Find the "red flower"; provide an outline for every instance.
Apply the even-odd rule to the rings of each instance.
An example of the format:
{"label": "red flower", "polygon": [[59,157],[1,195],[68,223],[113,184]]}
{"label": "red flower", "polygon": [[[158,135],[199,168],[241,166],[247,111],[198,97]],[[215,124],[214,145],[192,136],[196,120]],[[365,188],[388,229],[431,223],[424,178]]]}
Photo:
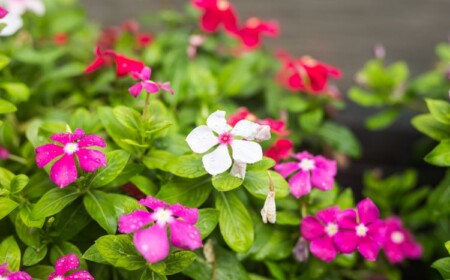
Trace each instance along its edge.
{"label": "red flower", "polygon": [[149,45],[153,42],[153,37],[151,34],[145,33],[140,33],[136,35],[136,42],[139,47],[145,47]]}
{"label": "red flower", "polygon": [[253,122],[257,122],[258,120],[256,116],[250,112],[247,108],[243,107],[240,107],[235,114],[230,115],[230,116],[228,119],[228,123],[232,126],[234,127],[239,121],[244,120],[248,120]]}
{"label": "red flower", "polygon": [[239,30],[238,34],[244,46],[248,48],[254,48],[258,47],[261,43],[261,35],[265,35],[273,37],[278,36],[279,32],[279,25],[275,22],[266,22],[254,17],[247,20],[243,28]]}
{"label": "red flower", "polygon": [[67,34],[65,33],[58,33],[53,36],[53,42],[57,45],[62,46],[66,45],[67,42],[69,38]]}
{"label": "red flower", "polygon": [[263,119],[259,119],[245,107],[242,107],[238,109],[236,113],[231,115],[228,119],[228,123],[232,126],[233,126],[240,121],[245,119],[256,123],[262,125],[268,125],[274,133],[281,135],[285,135],[289,134],[289,131],[285,130],[286,126],[286,123],[282,120],[276,120],[269,118]]}
{"label": "red flower", "polygon": [[265,152],[264,150],[264,155],[273,159],[279,164],[280,160],[289,158],[292,152],[292,149],[294,145],[292,141],[288,139],[282,138],[280,138],[275,141],[273,145],[269,147]]}
{"label": "red flower", "polygon": [[145,65],[140,61],[127,57],[112,50],[107,50],[102,52],[98,46],[96,49],[96,57],[94,61],[90,65],[85,68],[85,73],[90,73],[106,65],[111,64],[111,61],[114,61],[116,66],[116,74],[118,77],[122,77],[131,73],[132,72],[141,72]]}
{"label": "red flower", "polygon": [[204,32],[214,32],[218,30],[220,24],[223,24],[225,30],[233,34],[236,34],[238,30],[238,20],[235,12],[233,7],[228,0],[193,0],[193,4],[197,9],[203,10],[203,14],[200,21],[200,25]]}
{"label": "red flower", "polygon": [[96,57],[92,63],[85,68],[84,72],[87,74],[95,71],[101,68],[105,65],[110,64],[112,60],[112,57],[106,54],[100,50],[100,47],[97,47],[95,51],[95,53]]}

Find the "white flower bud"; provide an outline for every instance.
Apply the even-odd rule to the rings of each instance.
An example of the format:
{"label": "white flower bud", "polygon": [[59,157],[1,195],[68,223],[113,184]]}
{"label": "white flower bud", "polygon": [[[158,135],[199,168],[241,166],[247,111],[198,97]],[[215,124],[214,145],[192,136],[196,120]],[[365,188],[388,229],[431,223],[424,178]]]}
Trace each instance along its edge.
{"label": "white flower bud", "polygon": [[236,161],[235,161],[230,172],[231,175],[238,178],[243,179],[245,178],[246,171],[246,167],[247,165],[248,164]]}
{"label": "white flower bud", "polygon": [[266,222],[272,223],[272,224],[276,222],[276,211],[275,196],[275,192],[273,191],[269,191],[263,207],[261,211],[261,215],[264,223],[268,223]]}
{"label": "white flower bud", "polygon": [[269,140],[271,137],[271,130],[270,126],[266,125],[259,125],[256,131],[255,138],[256,141],[261,142],[259,141]]}
{"label": "white flower bud", "polygon": [[214,248],[213,243],[211,239],[207,239],[209,240],[204,244],[203,251],[203,253],[205,257],[206,262],[212,264],[210,263],[214,263],[216,260]]}

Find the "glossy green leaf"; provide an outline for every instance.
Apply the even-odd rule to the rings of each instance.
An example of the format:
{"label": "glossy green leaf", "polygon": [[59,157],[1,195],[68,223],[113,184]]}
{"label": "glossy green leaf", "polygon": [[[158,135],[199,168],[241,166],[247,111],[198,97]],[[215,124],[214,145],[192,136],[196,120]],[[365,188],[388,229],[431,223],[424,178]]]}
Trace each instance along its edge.
{"label": "glossy green leaf", "polygon": [[0,55],[0,70],[3,70],[10,62],[10,58],[4,55]]}
{"label": "glossy green leaf", "polygon": [[242,179],[231,175],[228,171],[223,173],[219,174],[212,177],[212,184],[216,190],[221,191],[229,191],[234,189],[237,188],[242,185],[243,181]]}
{"label": "glossy green leaf", "polygon": [[349,129],[345,127],[332,122],[326,122],[319,128],[318,133],[324,140],[328,144],[333,148],[340,152],[350,156],[358,158],[361,154],[361,148],[359,143],[357,139]]}
{"label": "glossy green leaf", "polygon": [[43,195],[32,209],[31,218],[36,220],[50,216],[58,213],[80,196],[78,190],[72,187],[68,187],[61,189],[55,187]]}
{"label": "glossy green leaf", "polygon": [[12,194],[18,193],[18,192],[22,191],[29,182],[29,178],[25,175],[21,174],[16,176],[11,180],[10,186],[10,190]]}
{"label": "glossy green leaf", "polygon": [[95,241],[96,248],[104,260],[116,267],[123,268],[127,270],[137,270],[145,266],[147,262],[145,260],[138,252],[135,247],[132,240],[131,236],[127,235],[107,235],[101,237]]}
{"label": "glossy green leaf", "polygon": [[444,167],[449,166],[450,166],[450,139],[446,139],[448,140],[444,140],[437,145],[430,153],[426,155],[425,160],[426,161],[431,164]]}
{"label": "glossy green leaf", "polygon": [[19,247],[14,237],[15,236],[10,236],[4,239],[3,239],[1,243],[0,244],[0,262],[1,264],[8,263],[7,268],[8,268],[12,271],[18,271],[20,267],[21,259],[21,252]]}
{"label": "glossy green leaf", "polygon": [[203,239],[209,235],[216,227],[218,222],[219,216],[219,211],[216,209],[208,208],[204,208],[199,210],[199,218],[195,226],[200,231],[202,238]]}
{"label": "glossy green leaf", "polygon": [[101,255],[97,249],[95,244],[94,244],[86,250],[82,257],[83,257],[83,259],[98,263],[105,264],[109,264]]}
{"label": "glossy green leaf", "polygon": [[181,272],[195,261],[196,257],[196,254],[191,251],[178,251],[171,253],[164,261],[165,265],[166,263],[165,270],[165,275],[172,275]]}
{"label": "glossy green leaf", "polygon": [[301,113],[299,117],[299,123],[302,129],[306,132],[311,132],[316,130],[320,125],[323,119],[324,115],[324,113],[322,109],[318,108],[313,110],[306,112]]}
{"label": "glossy green leaf", "polygon": [[98,188],[103,186],[111,182],[120,175],[122,171],[125,167],[130,157],[130,154],[122,150],[117,150],[106,153],[107,163],[106,167],[99,169],[95,174],[90,183],[90,186],[94,188]]}
{"label": "glossy green leaf", "polygon": [[264,157],[263,158],[263,159],[253,164],[248,164],[247,167],[247,171],[255,171],[266,170],[272,168],[276,163],[272,158]]}
{"label": "glossy green leaf", "polygon": [[277,211],[276,218],[276,224],[283,225],[291,225],[298,226],[300,223],[300,219],[299,214],[294,214],[293,212],[283,211]]}
{"label": "glossy green leaf", "polygon": [[202,155],[192,154],[190,155],[186,155],[179,157],[174,158],[167,163],[166,168],[169,172],[177,176],[187,178],[195,178],[203,176],[207,173],[203,166],[202,159]]}
{"label": "glossy green leaf", "polygon": [[434,262],[431,266],[432,267],[439,271],[439,272],[441,275],[445,280],[450,279],[450,257],[446,257],[438,260]]}
{"label": "glossy green leaf", "polygon": [[201,178],[189,179],[176,177],[171,180],[166,184],[162,186],[156,197],[169,203],[179,203],[186,206],[191,207],[198,207],[202,205],[208,198],[213,188],[211,184],[211,180],[209,176],[199,177]]}
{"label": "glossy green leaf", "polygon": [[112,234],[116,233],[117,225],[117,219],[113,201],[109,198],[108,194],[100,191],[89,191],[84,197],[83,202],[86,210],[89,214],[107,233]]}
{"label": "glossy green leaf", "polygon": [[22,83],[10,82],[6,82],[4,83],[0,83],[0,88],[4,89],[8,95],[10,100],[15,103],[23,102],[28,101],[28,100],[30,96],[30,90],[26,84]]}
{"label": "glossy green leaf", "polygon": [[15,112],[17,109],[17,107],[13,104],[3,99],[0,99],[0,114],[3,114]]}
{"label": "glossy green leaf", "polygon": [[430,111],[431,115],[438,121],[445,124],[450,125],[450,104],[448,101],[431,99],[426,99],[427,106]]}
{"label": "glossy green leaf", "polygon": [[34,249],[36,248],[31,247],[27,247],[27,248],[24,253],[23,258],[23,265],[27,266],[31,266],[37,264],[42,260],[44,259],[47,254],[48,249],[47,246],[43,246],[45,247]]}
{"label": "glossy green leaf", "polygon": [[0,220],[2,219],[10,213],[16,208],[20,205],[19,204],[12,200],[6,197],[0,197]]}
{"label": "glossy green leaf", "polygon": [[276,198],[283,198],[289,195],[289,186],[287,182],[279,173],[272,171],[248,171],[243,184],[246,189],[254,196],[262,199],[266,198],[269,191],[270,184],[270,180],[272,180],[276,196]]}
{"label": "glossy green leaf", "polygon": [[373,115],[366,119],[365,123],[367,128],[371,130],[380,130],[385,128],[391,125],[398,117],[400,113],[400,111],[396,109],[388,109],[377,114]]}
{"label": "glossy green leaf", "polygon": [[432,115],[428,114],[421,114],[423,115],[418,115],[413,118],[411,122],[416,129],[433,139],[439,141],[450,138],[450,126],[437,121]]}

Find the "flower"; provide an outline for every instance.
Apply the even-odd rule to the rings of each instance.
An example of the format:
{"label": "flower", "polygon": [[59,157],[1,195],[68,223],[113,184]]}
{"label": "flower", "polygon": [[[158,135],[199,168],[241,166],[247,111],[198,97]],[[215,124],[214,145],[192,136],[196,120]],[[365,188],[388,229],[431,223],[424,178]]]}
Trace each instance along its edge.
{"label": "flower", "polygon": [[193,0],[193,6],[203,11],[203,15],[201,16],[200,25],[203,31],[211,33],[217,31],[221,24],[224,26],[225,30],[233,34],[237,33],[238,29],[238,20],[235,12],[233,7],[228,0]]}
{"label": "flower", "polygon": [[[261,126],[248,120],[241,120],[232,128],[227,124],[224,111],[216,111],[209,116],[207,120],[207,125],[200,126],[191,131],[186,140],[191,149],[196,153],[202,154],[217,146],[215,150],[203,156],[202,160],[204,167],[209,174],[216,175],[224,172],[230,168],[232,164],[232,158],[238,166],[231,169],[231,175],[244,179],[246,164],[251,164],[261,160],[263,156],[261,145],[250,140],[266,140],[268,127]],[[228,147],[230,146],[232,150],[232,156],[230,157]],[[264,134],[265,138],[260,139],[258,136]],[[264,133],[260,133],[263,129]]]}
{"label": "flower", "polygon": [[8,11],[1,6],[0,7],[0,19],[4,18],[8,13]]}
{"label": "flower", "polygon": [[5,148],[4,147],[0,147],[0,159],[3,160],[8,160],[10,156],[10,155],[9,151]]}
{"label": "flower", "polygon": [[292,147],[293,149],[294,144],[290,139],[282,138],[275,140],[274,144],[264,151],[264,156],[271,158],[277,163],[281,162],[280,161],[280,160],[289,158],[292,152]]}
{"label": "flower", "polygon": [[334,237],[335,244],[340,251],[345,254],[353,252],[357,249],[363,256],[365,258],[370,261],[375,261],[379,251],[384,241],[386,229],[385,225],[379,218],[379,211],[376,205],[368,197],[358,203],[356,209],[347,209],[337,214],[337,223],[339,228],[339,232]]}
{"label": "flower", "polygon": [[46,144],[36,148],[36,161],[38,168],[42,168],[58,157],[60,157],[53,165],[50,170],[50,179],[62,189],[73,182],[77,179],[77,169],[75,161],[75,154],[78,159],[79,164],[82,169],[87,172],[93,172],[102,166],[106,166],[106,157],[101,151],[86,149],[93,146],[103,147],[107,146],[103,138],[96,135],[85,135],[84,131],[78,128],[72,133],[64,133],[54,134],[49,138],[54,141],[59,142],[62,146],[54,144]]}
{"label": "flower", "polygon": [[261,215],[264,223],[268,222],[274,224],[276,221],[276,209],[275,196],[275,192],[271,190],[272,191],[269,191],[263,207],[261,211]]}
{"label": "flower", "polygon": [[70,271],[79,268],[80,262],[78,258],[75,254],[72,253],[62,257],[57,260],[55,266],[56,271],[50,274],[48,280],[94,280],[94,278],[88,271],[84,270],[80,270],[73,273],[67,276],[63,276]]}
{"label": "flower", "polygon": [[[195,225],[198,220],[198,209],[194,208],[189,208],[179,204],[175,204],[171,205],[165,202],[149,196],[144,199],[140,200],[139,203],[151,209],[153,211],[138,210],[120,217],[118,229],[121,233],[134,233],[134,244],[137,249],[149,263],[159,262],[167,257],[169,253],[169,242],[167,234],[167,226],[169,226],[170,232],[170,242],[176,247],[183,249],[194,250],[202,246],[201,235]],[[148,225],[150,227],[142,228]]]}
{"label": "flower", "polygon": [[154,39],[152,35],[148,33],[143,32],[140,32],[136,35],[136,39],[135,39],[138,46],[142,48],[147,46],[151,44],[152,43]]}
{"label": "flower", "polygon": [[415,241],[413,235],[407,230],[403,227],[401,219],[397,217],[390,217],[384,221],[386,226],[386,232],[385,239],[383,244],[383,248],[386,255],[389,261],[394,264],[402,262],[405,258],[416,259],[420,258],[422,255],[422,248],[420,244]]}
{"label": "flower", "polygon": [[53,36],[53,41],[56,45],[61,46],[62,46],[66,45],[69,39],[69,37],[67,33],[61,32],[62,33],[58,33]]}
{"label": "flower", "polygon": [[45,12],[45,7],[41,0],[3,0],[6,10],[10,13],[22,16],[28,9],[38,15],[42,16]]}
{"label": "flower", "polygon": [[194,59],[195,58],[199,47],[204,44],[205,40],[206,40],[205,36],[201,35],[194,34],[189,37],[189,44],[187,50],[187,54],[190,59]]}
{"label": "flower", "polygon": [[279,164],[274,167],[276,171],[280,173],[285,178],[286,178],[293,174],[289,180],[289,184],[291,193],[294,197],[298,198],[311,192],[311,188],[315,187],[323,191],[332,189],[334,185],[334,177],[337,172],[336,162],[325,158],[321,156],[314,156],[305,151],[303,152],[292,155],[292,157],[296,158],[299,162],[291,162]]}
{"label": "flower", "polygon": [[136,80],[141,80],[133,86],[129,88],[129,92],[133,97],[137,97],[141,93],[142,89],[143,89],[149,93],[156,93],[161,89],[169,92],[174,95],[174,91],[171,88],[169,82],[162,83],[160,82],[154,82],[150,80],[151,74],[151,68],[145,67],[139,72],[135,71],[131,72],[132,77]]}
{"label": "flower", "polygon": [[309,257],[309,253],[306,240],[302,237],[300,237],[297,242],[293,249],[292,248],[292,253],[294,257],[297,262],[303,262],[307,261]]}
{"label": "flower", "polygon": [[286,125],[285,121],[281,120],[276,120],[269,118],[264,119],[260,119],[255,115],[249,111],[246,107],[240,107],[236,112],[236,113],[231,115],[228,119],[228,123],[232,126],[233,126],[242,120],[248,120],[256,123],[262,125],[267,125],[270,127],[271,131],[279,135],[286,135],[290,132],[286,130]]}
{"label": "flower", "polygon": [[277,22],[266,22],[254,17],[252,17],[246,21],[245,25],[238,31],[238,35],[242,42],[245,47],[250,48],[254,48],[258,47],[261,43],[261,37],[263,34],[268,36],[275,37],[279,35],[279,28]]}
{"label": "flower", "polygon": [[106,65],[108,65],[114,62],[116,66],[116,76],[121,77],[125,76],[133,72],[141,72],[145,66],[142,62],[128,57],[111,50],[102,51],[98,46],[95,51],[96,57],[93,62],[86,67],[84,71],[87,74],[93,72]]}
{"label": "flower", "polygon": [[310,216],[306,216],[302,221],[300,227],[301,233],[304,239],[310,242],[310,249],[313,255],[326,262],[332,261],[336,256],[338,252],[333,240],[339,229],[336,221],[336,217],[340,210],[337,206],[334,206],[317,212],[316,217]]}
{"label": "flower", "polygon": [[9,280],[33,280],[33,279],[30,275],[25,272],[20,271],[16,272],[12,272],[7,269],[7,267],[8,263],[3,263],[5,264],[0,265],[0,279]]}
{"label": "flower", "polygon": [[20,15],[14,14],[12,13],[8,13],[7,15],[0,19],[0,24],[6,24],[6,26],[0,30],[0,36],[10,36],[16,33],[23,25],[23,21]]}

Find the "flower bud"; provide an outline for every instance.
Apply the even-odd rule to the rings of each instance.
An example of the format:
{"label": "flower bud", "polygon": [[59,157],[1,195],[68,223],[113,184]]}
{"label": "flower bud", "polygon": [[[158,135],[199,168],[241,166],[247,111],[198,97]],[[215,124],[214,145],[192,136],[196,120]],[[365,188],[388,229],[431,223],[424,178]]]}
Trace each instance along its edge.
{"label": "flower bud", "polygon": [[230,172],[231,175],[238,178],[243,179],[245,178],[246,170],[246,168],[247,164],[242,162],[235,161]]}
{"label": "flower bud", "polygon": [[203,248],[203,253],[205,257],[206,262],[212,264],[210,263],[214,263],[216,260],[213,243],[211,239],[208,239]]}
{"label": "flower bud", "polygon": [[257,129],[256,128],[255,140],[259,142],[261,141],[268,140],[271,138],[271,130],[270,126],[266,125],[259,125]]}
{"label": "flower bud", "polygon": [[269,191],[263,207],[261,211],[261,214],[263,222],[266,223],[268,222],[272,224],[276,222],[276,211],[275,196],[275,192],[273,191]]}
{"label": "flower bud", "polygon": [[304,262],[308,260],[309,254],[307,241],[302,237],[300,237],[298,241],[292,251],[294,258],[299,262]]}

